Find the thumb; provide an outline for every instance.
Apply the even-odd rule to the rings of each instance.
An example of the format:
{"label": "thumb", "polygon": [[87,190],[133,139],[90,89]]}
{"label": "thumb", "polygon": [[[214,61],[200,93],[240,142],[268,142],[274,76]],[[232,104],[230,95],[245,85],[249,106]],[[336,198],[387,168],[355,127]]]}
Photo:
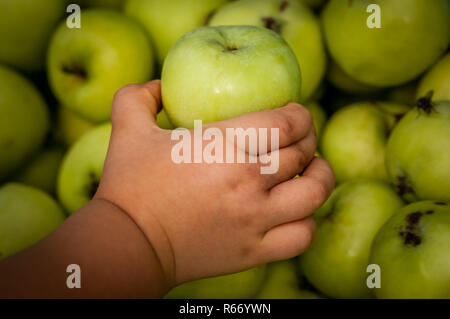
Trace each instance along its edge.
{"label": "thumb", "polygon": [[134,126],[139,125],[156,125],[156,116],[161,107],[161,91],[160,80],[156,80],[143,84],[133,84],[125,86],[117,91],[114,97],[112,109],[111,120],[114,127],[132,125]]}

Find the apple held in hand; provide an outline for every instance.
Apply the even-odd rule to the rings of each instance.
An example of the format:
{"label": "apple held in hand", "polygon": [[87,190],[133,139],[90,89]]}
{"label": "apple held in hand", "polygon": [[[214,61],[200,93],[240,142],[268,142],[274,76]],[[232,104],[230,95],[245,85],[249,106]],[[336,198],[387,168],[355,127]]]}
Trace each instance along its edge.
{"label": "apple held in hand", "polygon": [[66,0],[2,0],[0,3],[0,63],[4,63],[21,69],[22,70],[32,72],[44,69],[45,61],[45,56],[49,40],[54,29],[63,17],[65,13]]}
{"label": "apple held in hand", "polygon": [[255,296],[261,288],[266,276],[266,264],[237,273],[202,279],[185,283],[176,287],[169,292],[165,297],[169,299],[241,299],[254,298]]}
{"label": "apple held in hand", "polygon": [[0,187],[0,260],[16,253],[34,244],[49,234],[55,229],[64,221],[65,217],[62,210],[54,200],[47,194],[35,188],[15,183],[9,183]]}
{"label": "apple held in hand", "polygon": [[218,10],[211,19],[209,25],[213,26],[228,25],[253,25],[265,27],[274,31],[281,35],[291,47],[297,58],[302,74],[301,102],[307,101],[319,86],[325,72],[326,64],[326,55],[318,20],[310,9],[302,4],[297,0],[239,0],[231,3]]}
{"label": "apple held in hand", "polygon": [[189,32],[177,41],[167,56],[163,67],[161,83],[162,96],[164,107],[172,123],[177,127],[193,128],[194,120],[201,120],[205,123],[227,119],[250,112],[280,107],[291,101],[299,102],[301,81],[301,75],[295,55],[283,39],[274,32],[261,27],[249,26],[224,26],[222,27],[201,27]]}
{"label": "apple held in hand", "polygon": [[442,202],[423,201],[411,204],[400,209],[378,232],[373,243],[370,264],[379,264],[381,271],[381,287],[373,290],[378,298],[430,298],[437,299],[450,298],[450,204]]}
{"label": "apple held in hand", "polygon": [[153,74],[154,62],[150,43],[143,29],[133,20],[117,12],[97,10],[85,10],[82,15],[82,29],[68,29],[65,23],[58,28],[52,39],[48,55],[48,72],[50,84],[55,95],[63,105],[89,120],[99,122],[109,120],[114,93],[121,87],[131,83],[141,83],[149,80]]}
{"label": "apple held in hand", "polygon": [[317,230],[315,239],[310,249],[299,257],[300,266],[303,273],[312,285],[329,297],[338,298],[369,298],[372,294],[366,284],[367,274],[366,270],[369,260],[371,244],[377,232],[382,226],[404,204],[398,195],[385,183],[373,180],[360,180],[348,182],[339,186],[328,200],[324,206],[314,214],[317,224]]}
{"label": "apple held in hand", "polygon": [[325,39],[332,57],[347,74],[358,81],[375,86],[383,87],[403,84],[417,77],[436,61],[447,49],[450,39],[450,22],[449,15],[450,5],[448,0],[379,0],[374,3],[379,6],[380,22],[380,28],[369,28],[368,20],[373,23],[371,13],[367,11],[369,5],[374,4],[372,0],[345,1],[339,0],[330,0],[321,14]]}
{"label": "apple held in hand", "polygon": [[433,102],[428,98],[419,99],[418,105],[405,115],[394,129],[387,143],[386,156],[387,171],[391,182],[396,188],[398,193],[409,202],[428,199],[435,200],[450,201],[450,101],[441,101]]}
{"label": "apple held in hand", "polygon": [[172,46],[182,35],[191,30],[204,25],[207,16],[217,8],[228,0],[127,0],[125,6],[125,12],[143,25],[150,36],[156,50],[159,63],[162,64],[167,54]]}
{"label": "apple held in hand", "polygon": [[408,111],[410,107],[399,104],[384,102],[358,102],[345,107],[336,112],[329,120],[323,132],[320,145],[320,149],[324,158],[328,160],[334,171],[337,183],[339,183],[356,178],[374,178],[383,180],[387,180],[387,176],[385,166],[385,150],[389,133],[395,125],[398,117]]}
{"label": "apple held in hand", "polygon": [[49,113],[45,102],[41,95],[31,83],[21,75],[10,69],[0,65],[0,182],[11,175],[39,149],[43,142],[50,126]]}
{"label": "apple held in hand", "polygon": [[89,131],[78,140],[69,150],[65,156],[58,176],[57,191],[59,199],[66,210],[70,213],[74,212],[90,201],[95,194],[99,184],[108,147],[111,131],[111,124],[107,123],[99,126]]}

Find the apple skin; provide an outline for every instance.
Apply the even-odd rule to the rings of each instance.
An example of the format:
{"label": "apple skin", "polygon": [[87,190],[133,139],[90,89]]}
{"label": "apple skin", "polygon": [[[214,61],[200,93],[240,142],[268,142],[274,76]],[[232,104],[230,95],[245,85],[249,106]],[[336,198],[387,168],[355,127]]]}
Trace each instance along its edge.
{"label": "apple skin", "polygon": [[308,102],[305,106],[310,112],[313,117],[314,125],[314,126],[316,130],[316,136],[318,141],[319,141],[324,127],[327,120],[327,116],[325,112],[321,106],[316,102]]}
{"label": "apple skin", "polygon": [[35,188],[15,183],[8,183],[0,187],[0,260],[21,251],[34,244],[49,234],[55,229],[64,221],[65,217],[62,210],[56,202],[48,195],[42,191]]}
{"label": "apple skin", "polygon": [[371,264],[379,264],[381,271],[381,287],[373,291],[377,298],[450,299],[450,252],[449,248],[450,236],[450,208],[449,203],[428,201],[421,201],[406,206],[399,210],[378,232],[373,243],[370,261]]}
{"label": "apple skin", "polygon": [[[226,25],[254,25],[271,28],[275,31],[280,24],[279,33],[291,47],[297,58],[302,74],[301,102],[307,101],[319,86],[325,73],[327,60],[322,38],[319,21],[311,10],[307,7],[295,0],[241,0],[229,4],[218,10],[211,19],[209,25],[213,26]],[[268,17],[272,18],[276,22],[269,24],[266,22]]]}
{"label": "apple skin", "polygon": [[394,103],[407,105],[413,107],[416,103],[417,102],[416,95],[418,83],[417,81],[414,81],[398,87],[396,87],[391,89],[387,94],[387,100]]}
{"label": "apple skin", "polygon": [[168,130],[172,130],[175,129],[174,125],[171,123],[169,119],[165,110],[163,108],[157,115],[156,119],[157,123],[157,124],[160,128]]}
{"label": "apple skin", "polygon": [[[388,141],[386,151],[386,165],[390,181],[396,188],[399,194],[410,202],[429,199],[434,200],[450,201],[450,101],[432,102],[431,110],[427,111],[418,106],[409,111],[400,121],[393,131]],[[421,104],[430,104],[425,101]]]}
{"label": "apple skin", "polygon": [[54,29],[64,16],[65,10],[66,0],[2,0],[0,3],[0,63],[4,63],[18,68],[24,71],[33,72],[44,69],[45,63],[45,56],[49,40]]}
{"label": "apple skin", "polygon": [[385,150],[388,137],[390,131],[395,126],[398,116],[407,112],[411,108],[407,106],[385,102],[359,102],[345,107],[336,112],[329,120],[323,132],[320,144],[320,149],[324,158],[328,160],[334,171],[337,183],[341,183],[348,180],[356,178],[374,178],[382,180],[387,180],[387,175],[385,167]]}
{"label": "apple skin", "polygon": [[267,270],[265,264],[257,267],[249,269],[245,271],[232,274],[202,279],[185,283],[176,287],[169,292],[164,298],[171,299],[243,299],[254,298],[261,288],[266,277]]}
{"label": "apple skin", "polygon": [[78,29],[69,29],[64,23],[59,26],[52,38],[48,54],[48,70],[49,81],[53,92],[61,104],[88,120],[95,122],[102,122],[110,119],[111,107],[114,95],[119,88],[131,83],[140,83],[148,81],[153,74],[154,64],[151,44],[144,31],[135,21],[117,12],[104,10],[91,9],[83,11],[82,27]]}
{"label": "apple skin", "polygon": [[268,264],[267,277],[260,292],[256,296],[257,299],[320,299],[321,297],[313,292],[301,288],[301,284],[297,275],[296,265],[293,260],[284,260]]}
{"label": "apple skin", "polygon": [[125,6],[125,13],[140,22],[144,27],[152,40],[157,53],[157,59],[161,65],[167,54],[174,43],[184,34],[191,30],[204,25],[208,15],[220,6],[224,4],[228,0],[127,0]]}
{"label": "apple skin", "polygon": [[124,0],[77,0],[77,3],[83,8],[85,7],[90,8],[102,8],[118,10],[122,10],[124,6]]}
{"label": "apple skin", "polygon": [[425,96],[431,91],[433,91],[433,100],[450,100],[450,53],[448,53],[435,65],[431,68],[423,78],[420,83],[417,92],[417,99],[421,98]]}
{"label": "apple skin", "polygon": [[371,244],[377,232],[381,227],[403,204],[402,200],[386,183],[374,180],[353,180],[338,186],[324,206],[317,211],[314,216],[317,223],[317,230],[315,239],[311,247],[299,257],[299,264],[302,272],[313,286],[326,295],[335,298],[371,298],[371,293],[366,284],[366,270],[369,260]]}
{"label": "apple skin", "polygon": [[24,166],[13,180],[23,184],[35,187],[40,189],[51,195],[54,195],[56,190],[56,181],[59,170],[64,154],[63,148],[53,147],[54,148],[49,148],[42,151],[38,154],[28,163]]}
{"label": "apple skin", "polygon": [[31,82],[18,73],[7,67],[0,65],[0,182],[10,176],[34,154],[41,146],[49,130],[50,122],[48,108],[43,98]]}
{"label": "apple skin", "polygon": [[59,106],[57,110],[57,121],[54,134],[57,140],[63,143],[64,145],[69,146],[73,145],[78,139],[88,131],[97,126],[93,123],[84,119],[69,109],[65,107]]}
{"label": "apple skin", "polygon": [[299,2],[306,5],[310,6],[312,8],[319,8],[322,4],[323,6],[324,0],[296,0]]}
{"label": "apple skin", "polygon": [[69,150],[65,156],[58,175],[57,188],[57,193],[60,201],[68,213],[73,213],[91,200],[97,189],[102,173],[110,138],[111,130],[111,123],[105,123],[89,131],[78,140]]}
{"label": "apple skin", "polygon": [[285,41],[275,32],[261,27],[251,26],[224,26],[220,27],[201,27],[189,32],[177,41],[168,54],[163,67],[161,82],[162,102],[171,122],[177,127],[193,128],[194,120],[201,120],[205,123],[223,120],[251,112],[280,107],[290,102],[298,102],[300,97],[301,75],[295,55]]}
{"label": "apple skin", "polygon": [[433,1],[425,0],[379,0],[375,3],[381,7],[381,29],[367,27],[367,20],[370,15],[367,11],[367,7],[375,1],[369,0],[348,1],[336,0],[330,0],[321,14],[325,39],[332,57],[346,73],[356,80],[370,85],[384,87],[404,84],[418,76],[436,61],[447,49],[450,38],[449,0],[437,0]]}

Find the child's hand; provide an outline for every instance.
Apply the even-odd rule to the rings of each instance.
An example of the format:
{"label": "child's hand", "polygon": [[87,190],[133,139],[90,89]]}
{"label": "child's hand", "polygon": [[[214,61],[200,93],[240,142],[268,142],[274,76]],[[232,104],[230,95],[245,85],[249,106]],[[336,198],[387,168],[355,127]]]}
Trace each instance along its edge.
{"label": "child's hand", "polygon": [[[114,101],[112,117],[113,131],[102,180],[95,199],[106,200],[125,211],[141,229],[152,246],[161,264],[169,287],[193,279],[243,270],[263,263],[295,256],[301,253],[311,244],[315,229],[315,225],[310,215],[324,203],[334,187],[334,178],[331,168],[324,159],[314,158],[316,139],[311,115],[305,108],[297,104],[290,104],[282,108],[250,114],[226,121],[210,124],[205,127],[216,127],[225,133],[225,128],[279,128],[279,170],[276,174],[264,175],[260,173],[260,164],[205,164],[175,164],[171,157],[172,148],[178,141],[171,141],[171,132],[157,127],[155,119],[160,103],[160,85],[157,80],[148,84],[127,86],[117,93]],[[299,172],[304,172],[300,178],[292,179]]]}

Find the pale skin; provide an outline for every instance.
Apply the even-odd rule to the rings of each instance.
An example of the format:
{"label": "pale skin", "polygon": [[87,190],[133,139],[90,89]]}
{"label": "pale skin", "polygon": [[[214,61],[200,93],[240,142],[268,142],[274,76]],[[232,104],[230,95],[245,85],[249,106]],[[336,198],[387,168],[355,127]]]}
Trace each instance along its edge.
{"label": "pale skin", "polygon": [[[112,134],[100,186],[93,200],[72,215],[53,233],[32,247],[0,262],[0,297],[40,298],[158,298],[163,296],[174,286],[195,279],[240,271],[265,263],[297,256],[311,245],[316,227],[311,216],[328,198],[334,186],[334,176],[326,160],[314,157],[316,140],[311,114],[303,107],[294,103],[275,110],[263,111],[208,125],[223,130],[236,127],[279,128],[280,135],[279,158],[279,169],[276,174],[264,175],[260,173],[260,164],[175,164],[171,158],[171,148],[177,142],[171,140],[171,131],[159,129],[154,119],[160,107],[160,81],[154,81],[146,84],[128,86],[118,91],[114,100],[112,114]],[[81,266],[82,284],[81,289],[68,289],[66,267],[72,263]],[[300,171],[301,178],[292,179]]]}

